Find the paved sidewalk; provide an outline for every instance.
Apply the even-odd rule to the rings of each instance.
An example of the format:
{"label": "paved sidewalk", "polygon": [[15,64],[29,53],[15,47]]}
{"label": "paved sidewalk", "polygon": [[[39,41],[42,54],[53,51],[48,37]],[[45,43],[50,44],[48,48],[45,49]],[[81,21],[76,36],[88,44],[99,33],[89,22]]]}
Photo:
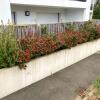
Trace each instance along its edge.
{"label": "paved sidewalk", "polygon": [[25,88],[4,98],[0,100],[75,100],[76,94],[76,90],[80,88],[78,87],[82,87],[85,88],[89,86],[94,79],[100,75],[100,54],[98,53],[99,54],[95,54],[75,64],[69,67],[68,67],[61,71],[47,78],[40,81]]}

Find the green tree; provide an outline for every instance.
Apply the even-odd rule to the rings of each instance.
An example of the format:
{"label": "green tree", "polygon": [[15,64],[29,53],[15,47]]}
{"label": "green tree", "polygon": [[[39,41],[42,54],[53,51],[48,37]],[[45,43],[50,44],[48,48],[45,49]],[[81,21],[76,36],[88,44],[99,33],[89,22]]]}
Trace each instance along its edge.
{"label": "green tree", "polygon": [[100,0],[97,0],[96,4],[94,5],[93,18],[94,19],[100,19]]}

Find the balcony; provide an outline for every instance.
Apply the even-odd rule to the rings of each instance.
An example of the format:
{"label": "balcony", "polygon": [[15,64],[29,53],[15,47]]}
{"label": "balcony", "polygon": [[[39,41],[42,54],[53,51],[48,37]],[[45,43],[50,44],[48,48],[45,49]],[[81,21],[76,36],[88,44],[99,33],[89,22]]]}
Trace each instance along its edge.
{"label": "balcony", "polygon": [[13,5],[26,5],[30,6],[28,5],[34,6],[38,6],[51,7],[57,7],[70,8],[68,7],[73,8],[86,8],[87,6],[87,2],[86,1],[88,0],[10,0],[10,3]]}

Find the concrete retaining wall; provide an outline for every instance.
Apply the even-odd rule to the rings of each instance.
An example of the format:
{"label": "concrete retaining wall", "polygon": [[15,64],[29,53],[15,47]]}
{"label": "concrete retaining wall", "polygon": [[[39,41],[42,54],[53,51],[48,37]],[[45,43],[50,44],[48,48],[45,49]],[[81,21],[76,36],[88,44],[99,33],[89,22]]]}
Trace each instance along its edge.
{"label": "concrete retaining wall", "polygon": [[26,70],[21,70],[17,67],[15,67],[7,69],[6,68],[4,69],[0,69],[0,98],[4,98],[3,97],[8,95],[27,86],[40,80],[65,68],[85,58],[91,55],[100,50],[100,39],[90,42],[79,45],[70,49],[68,49],[62,50],[52,54],[42,57],[39,58],[31,61],[28,64],[27,62],[27,66],[28,66]]}

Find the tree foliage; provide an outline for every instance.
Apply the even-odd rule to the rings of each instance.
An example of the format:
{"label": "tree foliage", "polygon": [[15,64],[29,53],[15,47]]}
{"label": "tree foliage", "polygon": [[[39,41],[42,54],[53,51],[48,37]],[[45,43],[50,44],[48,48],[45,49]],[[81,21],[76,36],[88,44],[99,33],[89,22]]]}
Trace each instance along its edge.
{"label": "tree foliage", "polygon": [[97,0],[97,1],[94,7],[93,16],[94,19],[100,19],[100,0]]}

